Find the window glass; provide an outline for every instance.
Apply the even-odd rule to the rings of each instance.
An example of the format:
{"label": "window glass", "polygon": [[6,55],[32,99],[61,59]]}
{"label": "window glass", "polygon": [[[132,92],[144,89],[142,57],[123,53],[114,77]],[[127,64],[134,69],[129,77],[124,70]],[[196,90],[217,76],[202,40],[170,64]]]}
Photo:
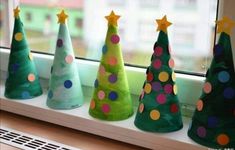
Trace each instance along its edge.
{"label": "window glass", "polygon": [[155,20],[157,18],[162,18],[166,13],[168,20],[174,24],[168,28],[168,35],[172,52],[172,56],[175,60],[176,65],[175,69],[180,71],[204,73],[208,66],[212,55],[211,49],[214,41],[214,33],[216,16],[217,0],[173,0],[169,1],[161,0],[136,0],[104,0],[100,1],[96,0],[41,0],[37,1],[25,0],[20,0],[21,15],[27,35],[30,48],[36,51],[54,54],[58,30],[57,17],[56,15],[63,7],[69,16],[68,23],[74,49],[75,55],[79,57],[87,58],[96,60],[100,60],[101,55],[107,28],[107,22],[104,17],[109,14],[112,9],[117,14],[121,15],[119,22],[119,32],[121,39],[121,44],[124,60],[126,64],[141,66],[148,66],[150,63],[150,59],[153,52],[153,46],[158,37]]}
{"label": "window glass", "polygon": [[0,46],[9,47],[9,36],[7,35],[7,31],[9,31],[8,25],[6,21],[7,17],[7,0],[0,0],[1,5],[0,6]]}

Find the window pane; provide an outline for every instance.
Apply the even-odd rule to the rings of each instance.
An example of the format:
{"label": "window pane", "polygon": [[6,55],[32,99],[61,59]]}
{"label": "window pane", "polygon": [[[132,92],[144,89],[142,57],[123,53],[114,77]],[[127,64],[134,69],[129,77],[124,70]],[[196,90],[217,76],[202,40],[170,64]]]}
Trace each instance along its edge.
{"label": "window pane", "polygon": [[125,63],[134,65],[147,66],[150,64],[150,59],[153,52],[153,47],[154,43],[157,39],[158,34],[156,31],[155,19],[160,18],[167,14],[168,18],[173,24],[168,30],[168,34],[172,51],[172,55],[176,63],[175,69],[190,72],[204,73],[210,60],[212,47],[214,39],[214,22],[216,18],[216,12],[217,0],[173,0],[169,1],[159,0],[135,0],[104,0],[100,1],[96,0],[43,0],[37,1],[25,0],[21,0],[21,17],[24,23],[31,49],[48,53],[54,53],[55,49],[56,38],[58,30],[57,18],[56,14],[60,11],[60,8],[65,8],[69,16],[68,24],[76,56],[98,60],[100,59],[107,29],[107,21],[103,18],[113,10],[122,16],[119,22],[119,32],[121,39],[121,44]]}
{"label": "window pane", "polygon": [[6,20],[7,20],[8,13],[7,12],[7,0],[0,0],[0,5],[1,3],[0,8],[0,46],[4,46],[9,47],[9,35],[7,34],[9,30],[8,25]]}

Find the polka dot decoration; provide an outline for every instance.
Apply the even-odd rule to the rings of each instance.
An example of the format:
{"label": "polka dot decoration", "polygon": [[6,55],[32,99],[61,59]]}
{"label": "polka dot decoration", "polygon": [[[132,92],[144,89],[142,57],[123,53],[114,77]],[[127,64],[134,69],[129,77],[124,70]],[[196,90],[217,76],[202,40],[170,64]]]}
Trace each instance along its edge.
{"label": "polka dot decoration", "polygon": [[117,75],[116,74],[113,74],[109,75],[108,79],[110,83],[115,83],[117,80]]}
{"label": "polka dot decoration", "polygon": [[52,99],[53,95],[53,93],[50,89],[48,93],[48,98],[51,99]]}
{"label": "polka dot decoration", "polygon": [[166,101],[166,96],[163,94],[159,94],[157,97],[157,103],[162,104],[164,104]]}
{"label": "polka dot decoration", "polygon": [[114,44],[118,44],[120,40],[119,36],[117,34],[113,34],[111,37],[111,42]]}
{"label": "polka dot decoration", "polygon": [[139,106],[139,113],[142,113],[144,110],[144,104],[142,102]]}
{"label": "polka dot decoration", "polygon": [[178,92],[178,89],[176,85],[174,85],[173,88],[173,92],[176,96]]}
{"label": "polka dot decoration", "polygon": [[197,135],[202,138],[204,138],[206,135],[206,129],[203,127],[201,126],[197,128]]}
{"label": "polka dot decoration", "polygon": [[147,81],[150,82],[152,81],[154,77],[152,73],[150,71],[147,75]]}
{"label": "polka dot decoration", "polygon": [[160,82],[152,82],[152,89],[155,91],[160,91],[162,88],[162,86]]}
{"label": "polka dot decoration", "polygon": [[64,87],[68,89],[72,87],[72,81],[70,80],[66,80],[64,83]]}
{"label": "polka dot decoration", "polygon": [[105,113],[109,113],[111,110],[110,105],[108,104],[103,104],[101,110],[102,108],[102,112]]}
{"label": "polka dot decoration", "polygon": [[155,69],[160,69],[162,65],[162,63],[160,59],[156,59],[155,61],[154,59],[153,65]]}
{"label": "polka dot decoration", "polygon": [[223,71],[219,72],[218,76],[218,80],[222,83],[225,83],[229,81],[230,77],[229,73],[226,71]]}
{"label": "polka dot decoration", "polygon": [[105,92],[102,90],[99,91],[97,97],[98,95],[99,100],[103,100],[105,97]]}
{"label": "polka dot decoration", "polygon": [[159,46],[157,46],[154,50],[154,54],[157,56],[161,56],[163,52],[163,48]]}
{"label": "polka dot decoration", "polygon": [[63,40],[62,39],[58,39],[57,42],[57,47],[62,47],[63,45]]}
{"label": "polka dot decoration", "polygon": [[172,85],[171,84],[167,84],[164,86],[164,90],[166,94],[171,94],[173,89]]}
{"label": "polka dot decoration", "polygon": [[223,47],[220,45],[218,44],[214,46],[214,55],[216,56],[220,56],[221,55],[223,51]]}
{"label": "polka dot decoration", "polygon": [[90,103],[90,109],[93,109],[91,110],[95,109],[96,104],[94,100],[92,99]]}
{"label": "polka dot decoration", "polygon": [[94,87],[97,88],[99,84],[98,79],[96,79],[94,83]]}
{"label": "polka dot decoration", "polygon": [[168,73],[163,71],[162,73],[161,71],[158,77],[161,82],[166,82],[169,78],[169,74]]}
{"label": "polka dot decoration", "polygon": [[211,117],[208,117],[208,127],[213,128],[215,128],[219,122],[218,121],[217,117],[213,116],[209,116]]}
{"label": "polka dot decoration", "polygon": [[13,72],[17,72],[20,66],[18,63],[14,63],[14,65],[13,63],[11,67]]}
{"label": "polka dot decoration", "polygon": [[203,107],[203,101],[202,100],[198,100],[197,104],[195,105],[197,105],[197,109],[198,111],[202,111]]}
{"label": "polka dot decoration", "polygon": [[145,93],[149,94],[151,92],[152,88],[151,84],[150,83],[146,83],[144,87],[144,89]]}
{"label": "polka dot decoration", "polygon": [[20,41],[23,39],[23,34],[21,32],[17,32],[14,36],[15,40],[19,42]]}
{"label": "polka dot decoration", "polygon": [[71,64],[73,61],[73,56],[72,55],[68,55],[65,57],[65,61],[67,64]]}
{"label": "polka dot decoration", "polygon": [[204,85],[203,90],[206,94],[209,94],[212,90],[212,86],[210,82],[206,82]]}
{"label": "polka dot decoration", "polygon": [[141,101],[144,97],[144,90],[142,90],[140,97]]}
{"label": "polka dot decoration", "polygon": [[235,89],[231,88],[232,87],[228,87],[224,89],[223,94],[224,98],[228,99],[232,99],[235,98]]}
{"label": "polka dot decoration", "polygon": [[35,81],[35,75],[32,73],[31,72],[28,76],[28,81],[33,82]]}
{"label": "polka dot decoration", "polygon": [[176,82],[174,81],[176,81],[176,76],[173,70],[172,75],[172,81]]}
{"label": "polka dot decoration", "polygon": [[160,112],[157,110],[152,110],[150,113],[150,118],[153,120],[158,120],[160,117]]}
{"label": "polka dot decoration", "polygon": [[108,49],[107,46],[108,45],[104,45],[102,48],[102,53],[105,54],[106,54]]}
{"label": "polka dot decoration", "polygon": [[168,64],[170,68],[174,68],[175,64],[174,60],[171,58],[170,59],[168,62]]}
{"label": "polka dot decoration", "polygon": [[177,104],[171,104],[170,107],[170,112],[173,113],[177,113],[179,109]]}
{"label": "polka dot decoration", "polygon": [[228,144],[230,140],[228,136],[225,134],[221,134],[217,136],[217,143],[222,146],[224,146]]}
{"label": "polka dot decoration", "polygon": [[117,63],[118,62],[116,57],[114,56],[112,56],[108,58],[108,64],[112,66],[116,65]]}
{"label": "polka dot decoration", "polygon": [[100,75],[105,75],[106,71],[103,65],[100,65],[99,70]]}
{"label": "polka dot decoration", "polygon": [[21,94],[22,98],[25,99],[30,98],[30,93],[27,91],[23,91]]}
{"label": "polka dot decoration", "polygon": [[117,92],[113,91],[112,90],[109,94],[109,99],[113,101],[117,100],[118,96]]}

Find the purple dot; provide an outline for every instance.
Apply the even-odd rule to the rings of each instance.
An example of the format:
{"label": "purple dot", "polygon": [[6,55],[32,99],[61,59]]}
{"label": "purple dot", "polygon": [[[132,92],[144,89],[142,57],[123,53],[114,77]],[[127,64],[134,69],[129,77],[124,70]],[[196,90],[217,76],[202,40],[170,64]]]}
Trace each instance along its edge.
{"label": "purple dot", "polygon": [[208,119],[208,127],[212,128],[216,127],[218,123],[218,119],[216,117],[212,116],[211,115]]}
{"label": "purple dot", "polygon": [[66,80],[64,83],[64,87],[67,88],[71,88],[72,86],[72,82],[70,80]]}
{"label": "purple dot", "polygon": [[206,136],[206,129],[203,127],[198,127],[197,130],[197,135],[202,138]]}
{"label": "purple dot", "polygon": [[16,72],[19,68],[20,65],[17,63],[13,64],[12,63],[12,68],[13,72]]}
{"label": "purple dot", "polygon": [[114,101],[115,100],[118,98],[118,94],[116,92],[112,91],[109,93],[109,99]]}
{"label": "purple dot", "polygon": [[234,98],[235,94],[235,90],[233,88],[229,87],[225,89],[223,93],[223,94],[226,99],[230,99]]}
{"label": "purple dot", "polygon": [[111,83],[115,83],[117,80],[117,75],[113,74],[111,74],[108,79],[109,79],[110,84]]}
{"label": "purple dot", "polygon": [[57,41],[57,45],[58,47],[62,47],[63,45],[63,40],[62,39],[58,39]]}
{"label": "purple dot", "polygon": [[119,43],[120,39],[118,35],[116,34],[115,34],[111,36],[111,41],[114,45],[115,44]]}
{"label": "purple dot", "polygon": [[223,50],[223,47],[221,45],[217,44],[216,46],[215,44],[214,51],[214,55],[217,56],[221,55]]}
{"label": "purple dot", "polygon": [[158,91],[162,89],[162,87],[160,83],[158,82],[153,82],[152,84],[152,88],[154,91]]}

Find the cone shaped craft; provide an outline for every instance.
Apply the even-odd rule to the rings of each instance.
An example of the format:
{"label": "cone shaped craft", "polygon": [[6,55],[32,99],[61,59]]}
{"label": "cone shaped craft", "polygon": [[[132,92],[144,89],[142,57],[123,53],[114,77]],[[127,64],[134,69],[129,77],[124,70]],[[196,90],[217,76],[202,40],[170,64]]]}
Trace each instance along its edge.
{"label": "cone shaped craft", "polygon": [[146,131],[155,132],[168,132],[175,131],[181,129],[183,125],[181,115],[179,103],[177,95],[177,87],[175,83],[176,78],[175,74],[172,68],[174,67],[174,62],[170,55],[170,48],[168,40],[167,27],[172,24],[167,21],[166,15],[161,19],[157,20],[158,27],[157,31],[160,31],[158,39],[154,45],[154,52],[151,59],[151,64],[148,68],[146,72],[146,80],[143,87],[143,90],[140,96],[140,100],[139,105],[134,123],[138,128]]}
{"label": "cone shaped craft", "polygon": [[83,95],[77,67],[75,62],[73,49],[69,32],[66,23],[66,19],[68,16],[64,13],[63,9],[61,13],[57,15],[58,17],[58,23],[60,24],[55,53],[53,65],[51,71],[51,75],[49,83],[49,89],[48,93],[47,104],[50,108],[57,109],[72,109],[81,106],[83,103]]}
{"label": "cone shaped craft", "polygon": [[121,50],[119,41],[120,39],[118,33],[117,21],[120,16],[114,14],[113,10],[110,15],[105,17],[108,21],[108,29],[106,37],[105,44],[103,47],[102,52],[103,52],[102,57],[99,68],[98,74],[94,84],[95,87],[92,100],[91,99],[90,105],[89,114],[94,117],[104,120],[108,120],[112,121],[117,120],[121,120],[125,119],[129,117],[133,114],[133,107],[127,80],[124,68],[124,64]]}
{"label": "cone shaped craft", "polygon": [[15,19],[13,34],[9,59],[8,68],[8,76],[5,85],[5,95],[7,98],[16,99],[28,99],[33,98],[42,94],[42,89],[39,80],[38,73],[37,73],[35,65],[27,43],[26,36],[23,28],[23,24],[21,21],[19,14],[20,11],[18,7],[14,9],[14,13]]}
{"label": "cone shaped craft", "polygon": [[205,81],[202,93],[197,103],[197,106],[192,119],[192,123],[188,131],[188,136],[198,143],[205,146],[212,148],[220,149],[227,148],[235,148],[235,78],[234,65],[233,61],[231,44],[230,39],[230,34],[231,30],[235,23],[225,16],[223,19],[217,22],[218,27],[217,32],[221,32],[218,42],[214,47],[214,51],[213,52],[214,56],[211,64],[206,74],[206,81]]}

